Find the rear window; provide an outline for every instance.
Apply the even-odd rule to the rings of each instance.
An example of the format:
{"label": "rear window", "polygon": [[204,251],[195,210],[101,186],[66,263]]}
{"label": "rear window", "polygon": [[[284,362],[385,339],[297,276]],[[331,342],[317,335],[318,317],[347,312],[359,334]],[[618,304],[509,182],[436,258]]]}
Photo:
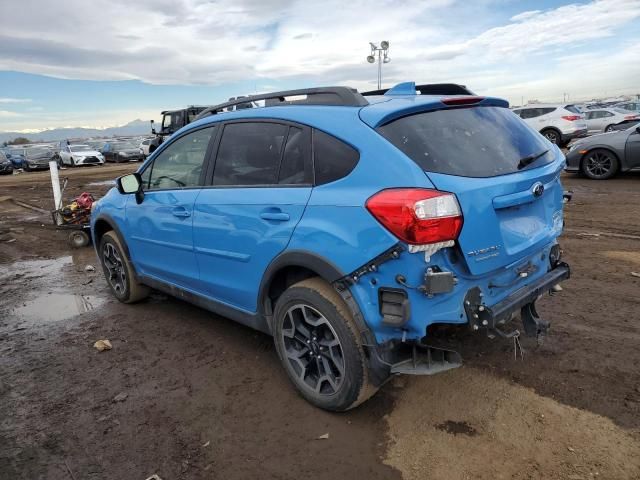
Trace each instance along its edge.
{"label": "rear window", "polygon": [[[377,129],[380,134],[414,161],[424,170],[430,172],[470,177],[491,177],[513,173],[526,168],[536,167],[553,162],[554,157],[552,148],[542,136],[534,132],[511,111],[500,107],[473,107],[441,110],[416,114],[398,119]],[[540,156],[532,161],[530,158]]]}
{"label": "rear window", "polygon": [[577,114],[581,114],[582,113],[580,109],[573,105],[568,105],[564,107],[567,111]]}

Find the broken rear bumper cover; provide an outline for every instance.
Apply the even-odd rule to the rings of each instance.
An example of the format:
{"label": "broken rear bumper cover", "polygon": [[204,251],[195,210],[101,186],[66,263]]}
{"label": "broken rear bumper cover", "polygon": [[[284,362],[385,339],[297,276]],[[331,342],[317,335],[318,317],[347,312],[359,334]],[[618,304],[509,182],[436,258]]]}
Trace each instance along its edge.
{"label": "broken rear bumper cover", "polygon": [[[488,306],[483,303],[483,295],[480,289],[476,287],[469,290],[464,300],[468,323],[472,331],[483,329],[496,332],[510,338],[520,334],[516,331],[506,335],[499,328],[508,323],[517,312],[521,314],[524,330],[527,335],[541,338],[549,328],[549,323],[538,316],[535,307],[536,300],[562,282],[570,277],[570,268],[565,262],[559,262],[554,268],[541,277],[517,290],[494,305]],[[421,375],[428,375],[440,373],[461,366],[462,360],[460,354],[453,349],[446,347],[429,345],[418,341],[404,341],[396,339],[375,345],[370,342],[366,345],[367,349],[371,379],[374,384],[382,383],[392,374],[399,373]]]}

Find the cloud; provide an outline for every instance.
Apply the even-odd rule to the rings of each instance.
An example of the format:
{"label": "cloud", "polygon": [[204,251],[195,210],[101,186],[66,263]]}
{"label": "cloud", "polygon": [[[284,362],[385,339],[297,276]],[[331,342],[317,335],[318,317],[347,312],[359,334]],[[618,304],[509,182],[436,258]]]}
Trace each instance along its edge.
{"label": "cloud", "polygon": [[530,11],[526,11],[519,14],[515,15],[510,18],[511,21],[516,22],[529,19],[530,18],[535,16],[542,12],[539,10],[534,10]]}
{"label": "cloud", "polygon": [[7,104],[12,103],[10,104],[23,103],[29,103],[33,100],[32,99],[26,98],[16,98],[0,97],[0,104]]}
{"label": "cloud", "polygon": [[[510,9],[518,2],[445,0],[375,0],[322,0],[136,0],[65,0],[64,6],[45,0],[21,0],[21,9],[0,1],[0,18],[11,18],[11,22],[4,22],[0,36],[0,69],[40,74],[69,79],[106,80],[140,80],[148,84],[209,85],[249,84],[286,86],[344,84],[363,89],[375,88],[377,66],[366,63],[369,41],[390,40],[391,63],[384,65],[383,74],[385,85],[402,81],[463,83],[479,93],[505,95],[519,101],[521,96],[551,99],[569,90],[576,96],[591,96],[598,92],[632,89],[640,84],[637,36],[625,35],[640,18],[640,0],[594,0],[552,8],[522,11],[505,20],[501,14],[507,2]],[[129,111],[135,111],[136,105],[128,104],[109,114],[120,119]],[[27,103],[16,93],[7,91],[4,103]],[[56,112],[46,103],[48,117],[42,114],[41,122],[55,122]],[[89,123],[88,116],[78,115],[75,121]],[[600,44],[611,42],[606,52]]]}
{"label": "cloud", "polygon": [[16,112],[3,110],[0,110],[0,118],[12,118],[19,117],[22,115],[21,114]]}

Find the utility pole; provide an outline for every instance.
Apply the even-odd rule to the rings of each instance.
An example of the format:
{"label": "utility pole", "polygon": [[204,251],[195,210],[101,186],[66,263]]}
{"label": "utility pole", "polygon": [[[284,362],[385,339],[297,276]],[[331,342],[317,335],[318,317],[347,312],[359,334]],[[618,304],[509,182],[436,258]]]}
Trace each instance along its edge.
{"label": "utility pole", "polygon": [[369,56],[367,56],[367,61],[370,63],[376,63],[376,53],[377,55],[378,68],[377,81],[377,87],[379,91],[382,87],[382,63],[389,63],[392,59],[388,56],[389,46],[389,41],[383,41],[380,43],[380,47],[372,42],[370,42],[371,52]]}

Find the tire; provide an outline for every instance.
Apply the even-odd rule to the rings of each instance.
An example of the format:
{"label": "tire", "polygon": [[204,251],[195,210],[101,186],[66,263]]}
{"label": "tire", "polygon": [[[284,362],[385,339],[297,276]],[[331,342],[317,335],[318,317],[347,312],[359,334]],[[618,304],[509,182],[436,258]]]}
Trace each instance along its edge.
{"label": "tire", "polygon": [[619,171],[619,161],[616,155],[611,151],[604,149],[595,149],[585,154],[581,162],[581,170],[584,175],[591,179],[598,180],[605,180],[614,176]]}
{"label": "tire", "polygon": [[613,126],[614,125],[608,125],[604,130],[605,133],[609,132],[613,132],[614,131]]}
{"label": "tire", "polygon": [[276,350],[288,376],[302,397],[317,407],[332,411],[343,411],[353,408],[366,400],[378,390],[369,383],[366,359],[353,318],[347,306],[337,292],[322,279],[316,277],[291,285],[277,300],[273,318],[273,331]]}
{"label": "tire", "polygon": [[84,247],[88,245],[90,241],[89,235],[85,232],[81,230],[77,230],[70,233],[68,237],[68,241],[69,245],[73,248],[80,248]]}
{"label": "tire", "polygon": [[109,231],[102,236],[98,252],[103,271],[108,284],[112,292],[117,299],[123,303],[135,303],[147,297],[149,293],[149,288],[136,282],[133,267],[127,257],[119,239],[113,231]]}
{"label": "tire", "polygon": [[549,128],[551,129],[545,129],[541,131],[541,134],[547,138],[550,142],[555,144],[560,147],[562,143],[562,138],[561,133],[554,129]]}
{"label": "tire", "polygon": [[24,161],[22,167],[23,171],[27,172],[31,171],[31,170],[27,163],[25,162]]}

